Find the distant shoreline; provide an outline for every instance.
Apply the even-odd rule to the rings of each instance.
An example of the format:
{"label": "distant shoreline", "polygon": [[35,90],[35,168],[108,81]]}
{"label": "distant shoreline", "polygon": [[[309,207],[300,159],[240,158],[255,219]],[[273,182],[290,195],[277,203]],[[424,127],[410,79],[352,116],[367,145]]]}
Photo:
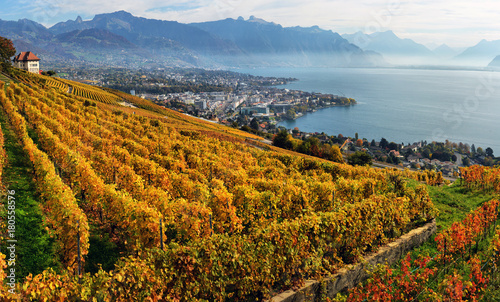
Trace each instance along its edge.
{"label": "distant shoreline", "polygon": [[[455,71],[472,71],[495,72],[500,72],[500,67],[490,67],[458,66],[436,65],[397,65],[393,66],[360,66],[356,67],[344,66],[335,67],[327,66],[270,66],[253,67],[245,68],[231,68],[228,70],[240,73],[249,74],[247,71],[249,70],[270,69],[268,68],[283,69],[306,69],[311,68],[316,69],[398,69],[421,70],[432,70]],[[293,78],[291,82],[296,81],[300,81],[300,79]],[[287,83],[282,85],[289,84]],[[243,72],[240,70],[244,70]]]}
{"label": "distant shoreline", "polygon": [[354,104],[350,104],[346,105],[340,104],[330,105],[315,109],[315,110],[311,112],[307,112],[296,117],[297,118],[291,119],[284,118],[281,116],[275,116],[275,118],[277,122],[290,121],[295,121],[299,119],[300,118],[304,117],[308,114],[314,113],[320,110],[322,110],[335,107],[349,107],[354,106],[358,104],[356,101]]}

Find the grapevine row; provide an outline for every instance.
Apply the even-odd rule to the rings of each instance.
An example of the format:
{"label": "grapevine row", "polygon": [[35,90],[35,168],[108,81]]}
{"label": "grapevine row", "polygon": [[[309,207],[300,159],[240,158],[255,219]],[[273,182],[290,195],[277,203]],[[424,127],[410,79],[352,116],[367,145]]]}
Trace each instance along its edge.
{"label": "grapevine row", "polygon": [[40,139],[42,148],[53,158],[60,164],[64,172],[70,175],[72,181],[79,185],[84,203],[83,207],[87,208],[95,221],[99,221],[108,230],[119,238],[119,242],[123,243],[130,248],[134,248],[139,245],[145,247],[149,247],[157,245],[159,241],[159,231],[158,222],[161,217],[157,211],[142,201],[135,200],[125,192],[117,191],[114,185],[106,184],[95,172],[88,161],[83,158],[79,153],[71,150],[64,144],[45,127],[41,126],[36,129]]}
{"label": "grapevine row", "polygon": [[[29,156],[35,170],[37,188],[44,202],[44,210],[47,220],[58,241],[59,249],[62,262],[66,266],[74,269],[77,265],[76,261],[77,257],[77,233],[80,232],[80,245],[83,255],[87,254],[89,245],[88,241],[89,237],[89,229],[87,218],[78,206],[78,204],[70,188],[62,182],[60,178],[56,173],[53,165],[46,154],[39,150],[28,135],[24,118],[20,115],[5,94],[4,91],[0,91],[0,101],[5,111],[9,117],[10,121],[22,143],[24,150]],[[13,93],[10,87],[8,92]],[[77,228],[78,224],[80,229]]]}
{"label": "grapevine row", "polygon": [[[7,155],[4,146],[5,140],[4,142],[4,137],[1,125],[0,126],[0,192],[3,193],[5,188],[3,182],[3,170],[7,159]],[[6,217],[0,217],[0,229],[2,230],[6,230],[7,228],[7,221]],[[0,204],[0,213],[4,216],[3,214],[8,210],[7,204],[5,205],[1,203]],[[4,234],[0,235],[0,240],[4,240],[5,239]],[[2,265],[1,263],[2,259],[0,254],[0,266]],[[1,284],[0,286],[0,291],[1,289]]]}
{"label": "grapevine row", "polygon": [[88,85],[84,85],[80,83],[59,78],[53,78],[41,75],[26,73],[18,70],[17,75],[18,79],[33,86],[42,86],[41,83],[60,89],[65,92],[67,91],[69,87],[73,87],[73,94],[79,96],[101,102],[109,104],[116,104],[121,98],[116,95]]}
{"label": "grapevine row", "polygon": [[118,98],[115,96],[111,96],[105,93],[102,93],[98,91],[87,89],[89,88],[84,88],[80,86],[72,86],[73,88],[73,92],[71,92],[77,96],[79,96],[108,104],[114,104],[117,102]]}
{"label": "grapevine row", "polygon": [[[83,282],[84,288],[78,287],[74,281],[62,275],[48,272],[29,279],[25,284],[26,292],[40,298],[44,288],[40,285],[53,282],[73,295],[83,292],[100,294],[104,301],[133,299],[134,295],[146,294],[151,300],[156,301],[163,299],[193,301],[205,300],[214,301],[224,301],[231,298],[238,300],[269,298],[271,288],[288,288],[301,285],[308,278],[317,277],[326,272],[332,272],[341,267],[346,263],[354,263],[370,246],[376,246],[379,238],[384,236],[384,226],[380,225],[380,217],[385,217],[388,229],[394,224],[401,227],[404,222],[398,221],[398,205],[402,204],[401,200],[390,200],[386,198],[372,198],[365,204],[350,205],[343,212],[314,214],[298,219],[279,223],[273,222],[259,231],[246,235],[236,235],[230,236],[219,234],[183,245],[172,244],[164,251],[154,249],[145,251],[136,257],[131,256],[118,263],[116,269],[111,273],[102,272],[97,276],[86,275]],[[45,296],[54,299],[60,294],[57,290]]]}
{"label": "grapevine row", "polygon": [[50,78],[51,79],[47,79],[46,83],[51,87],[53,87],[61,90],[62,91],[67,92],[69,87],[68,85],[57,80]]}
{"label": "grapevine row", "polygon": [[[377,182],[371,180],[366,177],[361,178],[361,182],[367,182],[366,185],[364,184],[353,190],[359,190],[359,188],[364,188],[366,189],[360,192],[360,198],[369,196],[371,194],[366,195],[367,192],[373,192],[381,188],[386,187],[386,184],[384,180],[383,173],[379,172],[376,174],[378,179]],[[200,163],[203,164],[211,160],[210,157],[211,154],[207,151],[213,150],[213,147],[207,150],[200,150],[201,146],[199,145],[194,148],[190,147],[201,151],[198,153],[202,154],[206,154],[201,161],[201,156],[194,160],[188,161],[188,164],[192,163],[196,163],[196,166],[189,165],[193,168],[204,171],[207,169],[199,165]],[[147,151],[143,149],[138,153],[141,157],[148,156],[148,152],[151,152],[151,150],[155,149],[155,145],[158,146],[158,144],[152,142],[148,143],[145,134],[141,140],[137,139],[136,141],[142,142],[143,146],[148,146]],[[225,168],[230,167],[224,162],[226,161],[219,158],[214,158],[214,164],[211,164],[210,166],[211,171],[210,172],[211,175],[218,174],[220,173],[213,171],[214,167],[220,166],[224,166]],[[299,166],[304,166],[303,170],[316,169],[321,167],[312,167],[316,162],[311,161],[309,160],[306,168],[305,165],[306,161],[304,159],[303,163],[299,162],[295,165]],[[346,193],[342,195],[342,189],[339,188],[340,194],[336,194],[339,199],[342,200],[344,195],[347,198],[352,198],[353,192],[352,190],[346,191]],[[185,142],[180,141],[175,144],[182,144],[186,146],[190,146],[200,143],[196,140],[188,140],[184,139]],[[134,147],[135,143],[132,141],[128,146],[130,151],[134,153],[138,151],[137,147]],[[117,125],[114,129],[113,127],[114,133],[118,132],[123,134],[123,135],[132,133],[128,131],[124,133]],[[257,163],[245,163],[243,166],[255,167]],[[223,178],[225,182],[234,180],[233,174],[231,177]],[[102,136],[108,136],[101,130],[99,130],[99,134],[102,138]],[[98,122],[101,124],[107,124],[101,117]],[[228,171],[238,170],[237,166],[227,170]],[[328,199],[328,195],[331,195],[332,191],[331,190],[325,195]],[[333,174],[333,169],[330,168],[334,167],[331,163],[329,168]],[[263,166],[272,166],[273,164],[272,162],[271,165],[267,163]],[[162,141],[162,147],[168,142]],[[233,187],[238,183],[232,183],[232,186],[227,187]],[[159,146],[158,150],[166,150]],[[234,157],[234,153],[231,160],[234,161],[235,155]],[[152,158],[156,158],[155,154],[154,156],[149,155]],[[193,158],[194,153],[189,156]],[[138,132],[140,130],[135,129],[135,132]],[[132,135],[131,139],[135,139]],[[170,151],[165,151],[166,154]],[[268,157],[263,157],[265,160]],[[218,151],[217,154],[221,154]],[[222,165],[219,163],[225,163]],[[259,164],[260,167],[263,164]],[[377,188],[374,188],[376,184]],[[365,170],[369,169],[363,168]],[[346,181],[351,181],[350,179]],[[189,151],[190,153],[193,151]],[[262,177],[262,175],[258,177]],[[129,148],[132,147],[132,149]],[[244,156],[241,157],[244,158]]]}
{"label": "grapevine row", "polygon": [[[93,170],[88,162],[77,152],[71,150],[65,145],[44,126],[40,125],[35,128],[39,137],[39,142],[42,147],[58,164],[70,177],[70,183],[79,185],[84,201],[84,205],[88,207],[87,211],[95,221],[99,221],[109,230],[113,231],[119,239],[119,241],[130,247],[134,247],[139,244],[146,247],[154,245],[158,243],[159,232],[158,221],[161,216],[153,209],[143,202],[136,201],[126,194],[122,192],[116,191],[113,185],[106,185],[98,175]],[[26,101],[26,98],[18,102]]]}
{"label": "grapevine row", "polygon": [[0,126],[0,190],[4,189],[3,188],[2,178],[3,170],[4,165],[6,161],[6,153],[4,147],[4,137],[1,125]]}
{"label": "grapevine row", "polygon": [[490,227],[492,223],[496,221],[498,217],[498,207],[500,203],[498,200],[492,200],[485,203],[473,212],[467,215],[465,219],[460,222],[453,223],[451,227],[437,235],[435,239],[438,247],[438,251],[442,253],[441,258],[450,260],[453,255],[462,255],[470,251],[472,246],[476,243],[477,238],[483,234]]}
{"label": "grapevine row", "polygon": [[481,166],[475,165],[465,168],[460,168],[461,178],[467,188],[470,189],[493,190],[497,193],[500,193],[500,168]]}
{"label": "grapevine row", "polygon": [[[127,156],[127,151],[117,146],[113,146],[113,142],[107,142],[96,144],[94,143],[101,139],[94,137],[78,138],[78,132],[86,133],[86,129],[80,130],[76,130],[76,133],[70,133],[66,132],[63,125],[57,123],[55,119],[49,119],[43,116],[40,112],[29,105],[25,105],[25,110],[32,124],[40,126],[43,125],[49,128],[49,130],[56,134],[58,139],[72,149],[77,150],[91,163],[93,169],[100,174],[107,183],[115,183],[120,189],[123,188],[133,196],[136,200],[147,202],[147,204],[155,208],[165,216],[164,223],[176,226],[176,228],[186,234],[188,238],[196,238],[210,235],[210,232],[206,227],[209,223],[209,216],[211,212],[202,204],[193,202],[189,203],[182,199],[176,199],[174,202],[168,193],[153,186],[146,185],[144,180],[139,176],[135,174],[134,170],[128,165],[121,164],[112,154],[121,154]],[[164,181],[168,181],[167,176],[163,170],[163,174],[155,173],[155,175]],[[83,144],[83,141],[93,142],[95,148]],[[141,158],[134,157],[137,161]]]}
{"label": "grapevine row", "polygon": [[[409,252],[406,257],[401,261],[401,266],[399,270],[393,269],[386,265],[379,267],[370,279],[365,285],[356,287],[350,290],[348,296],[342,300],[343,301],[351,302],[382,301],[386,302],[399,301],[458,302],[467,301],[479,301],[488,283],[487,273],[483,272],[480,258],[474,257],[462,263],[461,268],[470,272],[466,278],[455,271],[444,275],[436,288],[430,288],[429,283],[436,279],[440,274],[437,267],[429,268],[430,264],[434,260],[427,256],[422,256],[412,261]],[[332,301],[340,301],[335,299]]]}
{"label": "grapevine row", "polygon": [[[359,186],[351,180],[340,178],[334,187],[325,183],[324,185],[318,184],[318,196],[323,196],[324,199],[332,198],[332,189],[338,188],[337,194],[340,198],[341,201],[344,195],[349,198],[356,194],[359,194],[359,200],[366,198],[373,194],[377,185],[373,180],[363,178],[361,186]],[[155,179],[154,174],[166,175],[162,168],[155,165],[148,164],[147,159],[143,159],[144,154],[137,156],[134,155],[130,156],[126,150],[116,150],[121,154],[120,158],[127,158],[129,159],[122,163],[133,166],[135,171],[142,170],[138,173],[149,181],[154,180]],[[243,210],[241,216],[252,217],[252,220],[255,220],[255,216],[251,215],[252,207],[257,208],[261,208],[259,212],[268,214],[270,210],[269,207],[275,208],[277,204],[282,205],[284,209],[271,209],[275,214],[286,209],[282,202],[278,202],[271,204],[262,204],[261,198],[266,196],[260,194],[256,196],[255,202],[249,203],[248,198],[240,201],[236,200]],[[211,190],[219,193],[212,198],[207,200],[207,202],[212,203],[211,209],[218,209],[222,206],[232,206],[234,199],[231,202],[231,195],[226,193],[228,192],[222,187],[218,190]],[[284,190],[280,189],[281,185],[280,184],[284,179],[280,179],[274,186],[269,181],[256,183],[253,185],[258,189],[262,190],[263,192],[271,190],[278,191],[282,191],[287,192],[284,194],[300,194],[301,190],[296,191],[295,186],[290,187],[289,185],[285,186]],[[106,142],[103,138],[95,137],[80,138],[88,143],[93,142],[93,146],[98,146],[98,150],[111,150],[107,146],[116,145],[116,140]],[[291,208],[290,210],[297,213],[301,208],[308,207],[302,202],[297,203],[298,200],[293,198],[289,200],[295,203],[298,208],[297,209]],[[241,191],[242,187],[240,187],[238,192],[242,193],[241,197],[251,196],[252,194],[247,191],[249,190]],[[51,113],[52,116],[58,115],[63,109],[58,110],[43,110]],[[116,170],[112,167],[105,167],[100,170],[108,173]],[[111,131],[106,134],[99,130],[100,136],[112,136]],[[102,163],[112,163],[115,159],[110,158],[110,160],[103,160]],[[221,160],[214,160],[214,164],[210,166],[220,165]],[[54,125],[50,128],[54,131],[61,127]],[[219,200],[224,200],[221,205],[213,202]],[[73,135],[77,135],[75,126],[73,126]],[[238,188],[238,184],[236,183],[227,187],[234,187]],[[110,175],[106,178],[112,180],[116,177]],[[227,211],[222,211],[225,213],[219,213],[223,216],[226,215]],[[202,167],[196,167],[196,170],[203,170]],[[171,174],[170,178],[174,178],[176,176]],[[78,130],[78,132],[85,133],[85,131]],[[120,147],[113,146],[114,150]],[[225,194],[226,197],[223,197],[219,194]],[[85,127],[90,129],[88,123]],[[313,198],[307,198],[310,200],[314,200],[314,196]],[[330,208],[332,207],[332,203],[330,201]],[[267,162],[265,166],[270,166]],[[260,177],[264,177],[264,174],[259,176]],[[230,177],[229,179],[234,179],[234,177]],[[209,159],[205,159],[206,163]],[[174,187],[182,187],[177,185]],[[347,198],[345,202],[349,202]],[[62,118],[59,115],[59,120]],[[248,223],[248,222],[245,218],[245,222]],[[91,156],[89,152],[89,157]],[[231,171],[235,169],[230,169]],[[155,172],[151,174],[152,171]]]}
{"label": "grapevine row", "polygon": [[[62,172],[63,177],[81,199],[81,204],[91,221],[104,227],[137,254],[121,260],[112,273],[101,271],[96,276],[84,275],[81,285],[64,273],[59,275],[49,271],[29,278],[19,291],[33,299],[88,300],[95,296],[105,301],[134,299],[143,295],[153,300],[208,300],[212,301],[261,299],[269,295],[271,289],[285,289],[303,284],[305,279],[331,273],[348,263],[354,263],[363,255],[411,228],[414,222],[426,221],[434,216],[434,208],[424,187],[408,188],[389,173],[254,149],[243,144],[220,141],[201,134],[201,122],[192,120],[152,119],[140,116],[126,116],[108,106],[87,107],[80,101],[54,89],[47,91],[15,85],[8,93],[11,100],[33,126],[39,140],[39,144]],[[171,241],[163,251],[149,247],[159,246],[158,218],[165,218],[168,223],[178,223],[175,230],[181,232],[199,228],[208,231],[196,240]],[[233,209],[249,232],[238,232],[223,223],[235,221],[228,215]],[[208,213],[213,214],[213,236],[206,217]],[[207,209],[199,219],[197,209]],[[180,201],[185,209],[174,207]]]}
{"label": "grapevine row", "polygon": [[[432,259],[426,256],[415,259],[412,264],[410,253],[402,260],[400,270],[395,270],[386,265],[379,268],[365,285],[358,286],[350,290],[347,302],[378,301],[415,301],[418,297],[420,301],[478,301],[488,282],[487,276],[482,272],[481,261],[477,256],[472,257],[471,246],[485,233],[498,218],[498,207],[500,203],[497,199],[485,203],[460,222],[454,223],[450,228],[439,233],[435,238],[439,254]],[[444,262],[444,266],[454,260],[463,256],[468,253],[471,257],[464,265],[470,273],[467,280],[455,272],[444,276],[436,291],[428,287],[431,277],[437,276],[438,267],[431,268],[427,266],[432,260],[438,263]],[[491,253],[495,263],[499,262],[500,256],[498,252],[500,245],[500,241],[497,237],[491,245],[490,250],[494,249],[496,253]]]}

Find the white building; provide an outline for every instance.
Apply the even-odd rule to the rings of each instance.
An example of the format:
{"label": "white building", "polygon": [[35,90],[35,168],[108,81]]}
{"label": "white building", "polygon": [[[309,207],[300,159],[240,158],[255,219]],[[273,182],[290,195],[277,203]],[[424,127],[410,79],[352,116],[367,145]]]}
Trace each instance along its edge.
{"label": "white building", "polygon": [[40,59],[34,54],[32,52],[28,51],[29,52],[22,52],[18,55],[14,57],[13,62],[14,67],[20,68],[33,73],[37,73],[37,75],[40,71],[39,64]]}

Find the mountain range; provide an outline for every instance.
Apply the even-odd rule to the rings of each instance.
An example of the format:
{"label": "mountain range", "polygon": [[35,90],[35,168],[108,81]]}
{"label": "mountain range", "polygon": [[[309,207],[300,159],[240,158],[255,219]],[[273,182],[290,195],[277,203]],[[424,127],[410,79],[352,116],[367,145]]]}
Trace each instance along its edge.
{"label": "mountain range", "polygon": [[357,32],[353,34],[345,34],[342,36],[350,42],[359,46],[365,50],[375,51],[381,54],[389,61],[396,64],[407,64],[414,61],[426,58],[427,59],[435,55],[433,52],[423,45],[417,43],[410,39],[401,39],[395,35],[392,31],[387,31],[383,32],[377,32],[370,34],[365,34],[361,32]]}
{"label": "mountain range", "polygon": [[477,45],[463,49],[455,49],[443,44],[431,50],[425,46],[410,39],[402,39],[398,37],[391,31],[377,32],[370,34],[365,34],[362,32],[357,32],[353,34],[345,34],[341,36],[366,51],[375,51],[381,54],[389,63],[397,65],[428,65],[476,67],[485,67],[496,57],[500,54],[500,40],[489,41],[485,40],[480,41]]}
{"label": "mountain range", "polygon": [[135,67],[159,67],[166,66],[219,68],[224,67],[252,67],[279,66],[302,67],[381,67],[397,65],[464,65],[485,66],[500,54],[500,41],[483,41],[461,52],[444,44],[432,50],[410,39],[401,39],[391,31],[379,32],[368,34],[362,32],[340,35],[330,30],[324,30],[317,26],[307,27],[286,27],[254,17],[247,19],[240,18],[198,23],[185,24],[174,21],[157,20],[138,17],[124,11],[97,15],[91,20],[84,21],[81,17],[56,24],[49,28],[30,20],[24,19],[16,21],[0,21],[0,35],[12,39],[17,51],[31,51],[39,55],[46,64],[90,62],[105,65]]}
{"label": "mountain range", "polygon": [[429,48],[410,39],[402,39],[395,35],[392,31],[378,32],[367,34],[359,31],[353,34],[345,34],[341,36],[350,42],[357,45],[366,51],[375,51],[383,56],[390,63],[398,65],[433,65],[460,64],[460,60],[453,60],[460,52],[460,50],[452,48],[445,44],[440,45],[431,50]]}
{"label": "mountain range", "polygon": [[343,39],[339,34],[318,28],[286,27],[252,17],[246,21],[241,18],[202,23],[184,24],[173,21],[166,21],[141,18],[124,11],[97,15],[91,20],[85,21],[80,18],[59,23],[49,28],[30,20],[8,21],[0,21],[0,35],[12,39],[18,51],[30,50],[38,54],[46,61],[69,60],[81,60],[105,64],[124,64],[155,65],[212,67],[217,66],[233,67],[266,66],[382,66],[387,65],[380,55],[370,51],[365,51]]}
{"label": "mountain range", "polygon": [[500,40],[489,41],[485,40],[481,40],[478,44],[474,46],[467,49],[454,58],[458,61],[465,62],[470,65],[477,65],[484,66],[488,64],[500,54]]}

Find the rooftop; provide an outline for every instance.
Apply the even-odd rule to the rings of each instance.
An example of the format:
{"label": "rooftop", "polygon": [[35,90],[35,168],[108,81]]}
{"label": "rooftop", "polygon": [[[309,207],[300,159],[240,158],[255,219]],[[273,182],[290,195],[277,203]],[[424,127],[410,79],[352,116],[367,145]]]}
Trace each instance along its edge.
{"label": "rooftop", "polygon": [[29,51],[27,52],[22,52],[18,55],[14,57],[13,61],[17,62],[18,61],[40,61],[40,60],[36,55]]}

